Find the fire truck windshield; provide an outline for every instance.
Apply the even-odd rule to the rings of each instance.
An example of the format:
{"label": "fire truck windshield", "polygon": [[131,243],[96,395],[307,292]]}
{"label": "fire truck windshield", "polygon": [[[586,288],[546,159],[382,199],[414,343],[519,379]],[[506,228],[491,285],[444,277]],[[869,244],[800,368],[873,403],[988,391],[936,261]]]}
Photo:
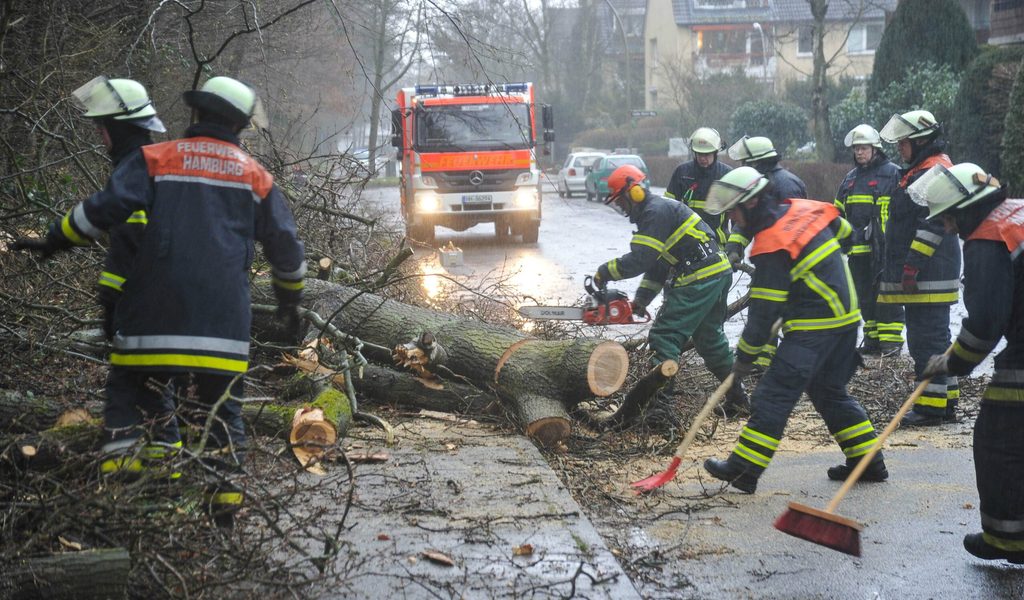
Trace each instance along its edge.
{"label": "fire truck windshield", "polygon": [[523,149],[532,147],[531,125],[528,105],[517,103],[490,103],[434,106],[421,107],[417,113],[417,124],[415,134],[415,146],[418,151],[426,152]]}

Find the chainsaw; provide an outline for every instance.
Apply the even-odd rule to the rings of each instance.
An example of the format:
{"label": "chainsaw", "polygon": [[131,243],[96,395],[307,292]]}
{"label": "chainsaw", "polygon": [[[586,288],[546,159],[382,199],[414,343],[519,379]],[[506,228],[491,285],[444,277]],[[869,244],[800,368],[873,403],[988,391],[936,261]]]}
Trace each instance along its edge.
{"label": "chainsaw", "polygon": [[590,325],[606,325],[639,324],[650,322],[651,318],[648,313],[645,320],[636,320],[629,297],[625,292],[609,288],[599,289],[594,286],[592,276],[587,276],[584,281],[584,287],[588,295],[583,307],[543,306],[522,306],[518,312],[524,317],[536,320],[578,320]]}

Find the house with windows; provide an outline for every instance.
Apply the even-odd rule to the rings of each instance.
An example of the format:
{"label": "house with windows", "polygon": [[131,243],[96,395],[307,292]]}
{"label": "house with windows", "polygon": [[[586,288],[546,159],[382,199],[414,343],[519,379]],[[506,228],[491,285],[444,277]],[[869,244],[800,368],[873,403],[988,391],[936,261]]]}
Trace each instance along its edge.
{"label": "house with windows", "polygon": [[[645,40],[645,105],[649,110],[672,101],[665,96],[677,89],[680,81],[697,81],[715,73],[739,71],[780,89],[786,80],[809,79],[813,66],[813,37],[814,20],[807,0],[649,0],[646,13]],[[883,32],[888,14],[896,9],[897,0],[844,0],[831,2],[825,21],[825,56],[830,62],[828,74],[833,78],[845,77],[866,78],[872,72],[874,56]]]}

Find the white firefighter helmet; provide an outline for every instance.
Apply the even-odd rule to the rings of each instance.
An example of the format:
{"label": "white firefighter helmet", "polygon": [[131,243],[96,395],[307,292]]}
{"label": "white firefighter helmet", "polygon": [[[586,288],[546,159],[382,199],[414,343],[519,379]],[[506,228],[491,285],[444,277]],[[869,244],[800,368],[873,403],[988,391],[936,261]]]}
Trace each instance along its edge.
{"label": "white firefighter helmet", "polygon": [[695,130],[691,135],[689,139],[690,152],[706,154],[711,153],[716,153],[724,149],[724,147],[721,136],[714,128],[702,127]]}
{"label": "white firefighter helmet", "polygon": [[226,117],[243,125],[251,124],[258,127],[266,127],[266,121],[260,100],[253,89],[247,85],[233,78],[224,76],[217,76],[210,79],[198,90],[190,90],[183,93],[183,98],[186,105]]}
{"label": "white firefighter helmet", "polygon": [[985,172],[981,167],[972,163],[960,163],[949,168],[939,165],[933,167],[908,187],[908,194],[915,203],[929,209],[928,219],[939,216],[949,210],[965,208],[979,201],[1000,189],[1000,184],[998,180]]}
{"label": "white firefighter helmet", "polygon": [[745,135],[728,149],[728,156],[734,160],[739,160],[746,164],[764,159],[778,156],[772,142],[769,138],[760,136],[750,137]]}
{"label": "white firefighter helmet", "polygon": [[881,138],[877,130],[867,124],[860,124],[849,131],[844,140],[845,147],[852,147],[858,145],[869,145],[881,150]]}
{"label": "white firefighter helmet", "polygon": [[144,86],[136,81],[129,79],[109,79],[105,76],[98,76],[72,92],[72,98],[77,107],[83,111],[83,117],[93,119],[110,118],[131,123],[142,128],[161,133],[166,131]]}
{"label": "white firefighter helmet", "polygon": [[939,125],[932,113],[926,110],[915,110],[900,114],[894,114],[880,132],[880,138],[889,143],[895,143],[903,139],[915,139],[929,136],[938,131]]}
{"label": "white firefighter helmet", "polygon": [[762,174],[752,167],[744,166],[732,170],[718,180],[712,183],[707,194],[706,205],[706,210],[709,214],[716,215],[721,214],[754,197],[766,187],[769,182]]}

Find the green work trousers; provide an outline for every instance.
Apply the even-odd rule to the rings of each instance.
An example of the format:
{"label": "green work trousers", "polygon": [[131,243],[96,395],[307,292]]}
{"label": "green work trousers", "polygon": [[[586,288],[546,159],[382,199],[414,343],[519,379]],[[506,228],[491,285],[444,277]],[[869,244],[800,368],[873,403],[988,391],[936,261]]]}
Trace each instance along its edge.
{"label": "green work trousers", "polygon": [[653,364],[659,364],[667,360],[677,360],[687,342],[692,338],[697,352],[703,359],[708,370],[721,380],[730,373],[733,363],[733,356],[723,330],[723,323],[726,317],[728,291],[732,281],[732,272],[727,272],[717,276],[678,287],[667,287],[664,291],[664,301],[649,332],[649,343],[654,353]]}

